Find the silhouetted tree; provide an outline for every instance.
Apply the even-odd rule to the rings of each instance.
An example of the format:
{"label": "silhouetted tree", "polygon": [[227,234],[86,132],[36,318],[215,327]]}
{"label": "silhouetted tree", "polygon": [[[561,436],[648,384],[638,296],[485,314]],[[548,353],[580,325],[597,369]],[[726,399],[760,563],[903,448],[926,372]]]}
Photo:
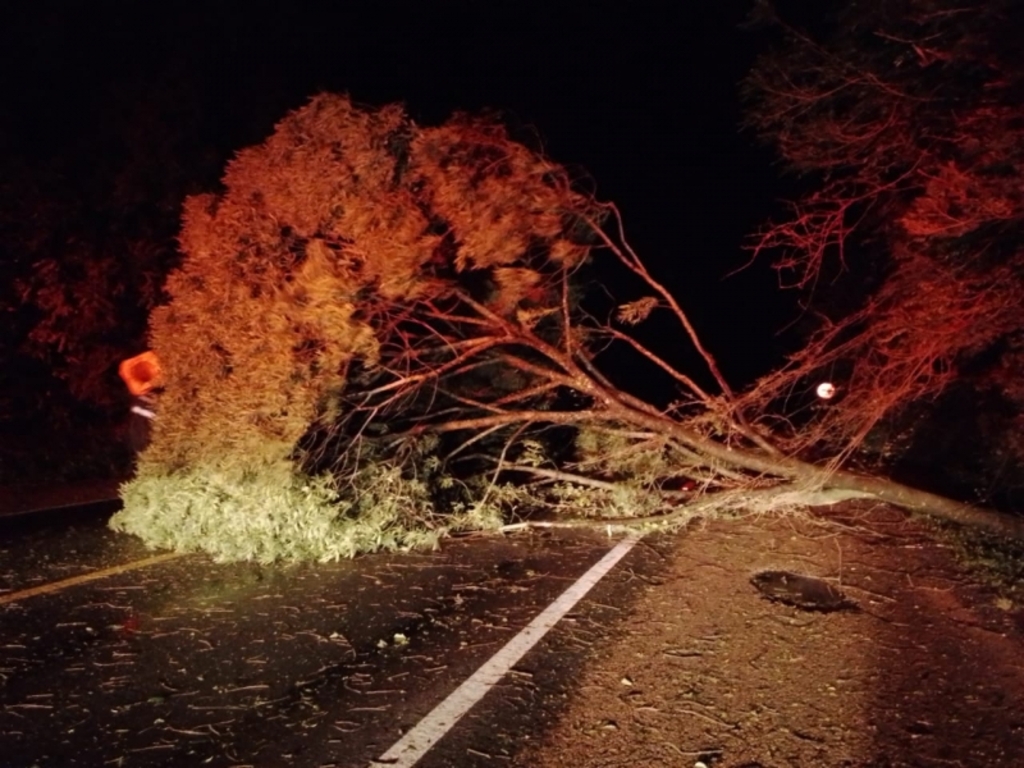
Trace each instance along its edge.
{"label": "silhouetted tree", "polygon": [[[776,40],[771,51],[761,56],[744,84],[748,125],[777,150],[786,167],[799,176],[802,191],[788,211],[756,236],[753,251],[772,255],[784,283],[803,290],[814,330],[788,363],[762,380],[743,400],[743,408],[791,417],[791,428],[772,425],[783,450],[844,457],[893,425],[903,423],[956,382],[1000,397],[1015,415],[993,444],[978,447],[1024,468],[1019,433],[1024,421],[1024,390],[1017,384],[1024,375],[1024,316],[1020,301],[1024,278],[1024,76],[1024,10],[1019,3],[933,0],[873,0],[835,5],[839,10],[809,26],[787,22],[787,3],[759,5],[754,22]],[[843,398],[834,406],[801,416],[777,405],[822,377],[837,379]]]}
{"label": "silhouetted tree", "polygon": [[[181,202],[187,193],[211,184],[222,161],[202,136],[204,125],[199,94],[167,73],[165,78],[123,77],[114,88],[93,92],[96,114],[38,145],[33,134],[34,122],[21,126],[14,115],[0,130],[0,237],[0,358],[5,361],[0,377],[0,429],[10,432],[4,448],[20,454],[6,456],[3,468],[15,479],[49,445],[51,455],[41,463],[53,473],[80,463],[83,455],[102,456],[92,471],[118,458],[116,427],[127,411],[127,394],[117,375],[118,362],[144,348],[150,310],[163,300],[162,283],[179,258],[176,242]],[[88,451],[82,450],[82,442],[90,431],[96,433]]]}

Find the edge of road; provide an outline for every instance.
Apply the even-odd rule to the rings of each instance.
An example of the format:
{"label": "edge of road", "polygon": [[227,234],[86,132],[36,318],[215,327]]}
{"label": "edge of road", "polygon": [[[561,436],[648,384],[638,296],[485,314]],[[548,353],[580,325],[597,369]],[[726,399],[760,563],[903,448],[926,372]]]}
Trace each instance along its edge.
{"label": "edge of road", "polygon": [[120,501],[119,488],[129,477],[113,477],[50,485],[43,484],[0,486],[0,520],[9,518],[20,519],[33,514],[57,511],[75,507]]}

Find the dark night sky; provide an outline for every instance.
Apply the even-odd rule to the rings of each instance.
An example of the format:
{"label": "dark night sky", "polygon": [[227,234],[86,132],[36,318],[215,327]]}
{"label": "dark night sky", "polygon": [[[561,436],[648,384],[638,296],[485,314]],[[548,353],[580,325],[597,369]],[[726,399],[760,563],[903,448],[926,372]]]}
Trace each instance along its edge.
{"label": "dark night sky", "polygon": [[[109,152],[130,162],[131,152],[123,147],[122,122],[130,119],[135,101],[159,105],[149,131],[187,123],[195,141],[176,152],[181,174],[194,173],[193,192],[214,183],[198,159],[217,169],[232,150],[263,140],[278,119],[319,90],[345,91],[367,105],[401,100],[418,123],[439,122],[455,110],[499,109],[539,135],[550,158],[584,171],[594,180],[598,197],[616,201],[625,214],[628,236],[657,275],[672,285],[727,365],[744,375],[770,361],[771,331],[789,300],[778,299],[769,270],[763,265],[723,282],[722,276],[742,260],[740,241],[768,212],[772,196],[771,156],[738,132],[736,85],[752,61],[757,41],[739,29],[751,0],[613,2],[334,2],[331,12],[300,2],[269,4],[277,9],[257,12],[252,2],[213,0],[203,3],[59,2],[31,4],[1,25],[3,110],[0,114],[0,152],[32,163],[56,155],[74,156],[68,174],[92,174],[91,162]],[[200,142],[216,155],[213,163],[195,147]]]}

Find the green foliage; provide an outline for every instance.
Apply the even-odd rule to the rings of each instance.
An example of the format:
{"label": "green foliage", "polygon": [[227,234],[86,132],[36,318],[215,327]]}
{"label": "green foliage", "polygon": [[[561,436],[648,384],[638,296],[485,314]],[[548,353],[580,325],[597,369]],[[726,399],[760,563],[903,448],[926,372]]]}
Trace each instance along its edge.
{"label": "green foliage", "polygon": [[638,482],[620,481],[609,488],[599,488],[577,483],[557,483],[552,485],[545,500],[548,508],[556,510],[563,516],[571,519],[616,520],[654,516],[665,509],[665,499],[656,486],[645,487]]}
{"label": "green foliage", "polygon": [[423,482],[404,478],[399,467],[369,463],[352,482],[358,492],[340,496],[333,476],[300,477],[289,463],[283,462],[242,471],[200,466],[169,475],[143,475],[125,484],[121,492],[126,509],[112,517],[111,526],[116,530],[141,536],[150,546],[188,552],[204,551],[219,561],[254,560],[261,562],[314,560],[324,562],[380,550],[432,549],[443,537],[462,530],[492,530],[502,523],[495,507],[463,509],[444,516],[435,514],[431,495]]}
{"label": "green foliage", "polygon": [[667,469],[674,464],[678,467],[683,467],[669,441],[661,437],[637,439],[624,430],[603,429],[583,427],[579,430],[575,442],[578,458],[575,465],[600,476],[609,479],[651,483],[663,480],[672,473]]}
{"label": "green foliage", "polygon": [[939,536],[943,539],[958,561],[978,579],[996,591],[999,595],[994,602],[1005,610],[1017,609],[1024,606],[1024,547],[1019,540],[985,531],[936,520],[931,523]]}

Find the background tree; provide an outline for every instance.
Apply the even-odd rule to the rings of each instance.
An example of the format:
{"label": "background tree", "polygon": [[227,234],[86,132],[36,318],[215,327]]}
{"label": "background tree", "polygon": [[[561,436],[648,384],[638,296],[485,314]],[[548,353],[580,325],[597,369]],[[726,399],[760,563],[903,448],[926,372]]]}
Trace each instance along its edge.
{"label": "background tree", "polygon": [[162,282],[180,257],[175,243],[181,201],[187,193],[214,183],[222,160],[204,135],[200,95],[167,72],[163,77],[141,76],[119,82],[117,88],[95,94],[88,110],[100,116],[93,121],[74,121],[74,129],[55,119],[40,136],[37,124],[12,110],[0,125],[0,143],[5,144],[0,163],[0,344],[0,429],[3,433],[0,482],[20,482],[37,473],[52,482],[56,476],[92,475],[128,471],[132,457],[116,431],[127,415],[128,395],[117,375],[117,363],[144,348],[150,310],[163,300]]}
{"label": "background tree", "polygon": [[[396,106],[363,110],[341,96],[321,95],[285,118],[263,144],[241,151],[226,169],[223,193],[188,198],[180,242],[186,258],[167,283],[170,302],[152,313],[151,345],[163,361],[168,383],[152,442],[112,524],[159,546],[210,551],[219,558],[334,558],[383,547],[422,546],[456,530],[498,527],[510,519],[556,515],[559,524],[679,524],[700,513],[805,499],[822,490],[879,497],[1018,534],[1018,523],[878,479],[816,466],[785,450],[788,434],[743,406],[681,307],[629,246],[616,208],[586,195],[564,169],[514,140],[493,119],[458,116],[436,128],[417,126]],[[636,366],[648,365],[674,379],[679,396],[666,410],[614,386],[602,367],[612,345],[633,352]],[[643,322],[659,322],[696,351],[713,392],[641,343],[632,330]],[[631,279],[632,295],[589,304],[579,291],[595,258],[608,260]]]}
{"label": "background tree", "polygon": [[[773,255],[782,283],[804,290],[810,320],[804,345],[745,397],[744,407],[767,412],[821,378],[838,380],[843,396],[835,406],[802,413],[782,412],[792,421],[775,429],[785,450],[844,458],[861,446],[895,461],[912,440],[915,425],[931,436],[965,428],[933,405],[939,397],[967,403],[971,422],[1000,410],[1003,430],[986,430],[989,443],[972,449],[973,456],[991,456],[1004,484],[1024,466],[1019,427],[1024,425],[1022,393],[1024,318],[1019,302],[1024,276],[1024,101],[1024,64],[1019,40],[1024,28],[1021,5],[1013,2],[954,3],[943,0],[878,1],[841,5],[812,30],[787,23],[787,4],[760,6],[754,24],[776,39],[772,50],[760,58],[745,83],[749,126],[775,148],[802,191],[782,216],[755,237],[754,252]],[[919,417],[931,411],[946,422],[931,426]]]}

